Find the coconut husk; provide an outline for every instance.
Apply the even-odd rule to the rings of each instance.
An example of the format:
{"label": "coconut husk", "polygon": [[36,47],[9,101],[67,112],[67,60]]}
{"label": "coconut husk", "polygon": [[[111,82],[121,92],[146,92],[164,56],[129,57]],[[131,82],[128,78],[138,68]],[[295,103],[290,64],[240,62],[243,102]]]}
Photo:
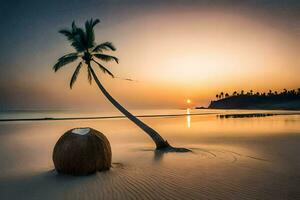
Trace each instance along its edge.
{"label": "coconut husk", "polygon": [[81,128],[77,129],[72,129],[68,131],[63,135],[59,139],[56,144],[53,151],[53,161],[57,172],[66,174],[77,175],[85,175],[93,173],[99,171],[109,170],[111,166],[111,160],[112,156],[110,144],[108,140],[105,135],[98,131],[94,129],[90,128]]}

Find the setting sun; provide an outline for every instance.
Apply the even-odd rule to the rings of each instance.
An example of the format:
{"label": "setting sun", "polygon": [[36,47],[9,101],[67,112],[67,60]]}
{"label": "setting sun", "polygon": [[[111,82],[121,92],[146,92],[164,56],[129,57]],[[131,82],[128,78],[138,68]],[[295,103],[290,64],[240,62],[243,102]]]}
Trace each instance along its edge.
{"label": "setting sun", "polygon": [[188,99],[185,101],[189,104],[192,102],[190,101],[192,100]]}

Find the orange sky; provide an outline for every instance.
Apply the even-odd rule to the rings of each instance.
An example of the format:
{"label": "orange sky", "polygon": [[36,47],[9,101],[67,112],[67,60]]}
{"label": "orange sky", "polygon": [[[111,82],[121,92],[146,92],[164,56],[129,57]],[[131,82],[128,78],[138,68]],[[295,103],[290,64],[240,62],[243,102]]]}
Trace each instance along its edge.
{"label": "orange sky", "polygon": [[[300,62],[299,55],[300,49],[299,32],[279,21],[264,19],[260,13],[243,10],[239,11],[228,8],[196,8],[183,6],[183,7],[156,9],[137,14],[112,25],[104,20],[96,29],[96,40],[102,42],[107,40],[113,42],[118,50],[113,54],[120,58],[120,65],[107,63],[107,66],[118,76],[137,80],[131,82],[118,79],[112,79],[98,72],[104,84],[110,92],[128,108],[177,108],[186,106],[186,99],[190,98],[193,105],[206,105],[214,98],[216,93],[223,91],[231,93],[236,90],[252,90],[256,91],[279,90],[286,88],[298,88],[300,84],[298,76],[300,72]],[[31,62],[32,68],[37,69],[33,71],[30,67],[21,74],[14,76],[18,80],[14,83],[15,93],[24,94],[24,102],[20,102],[21,106],[34,102],[42,107],[46,105],[41,101],[49,101],[52,107],[85,108],[101,107],[110,108],[110,106],[95,86],[90,87],[87,82],[86,74],[82,73],[73,90],[68,89],[69,80],[76,64],[68,66],[63,70],[55,74],[51,71],[51,67],[59,56],[73,51],[66,40],[57,33],[52,33],[57,38],[52,44],[47,56],[39,56],[37,51]]]}

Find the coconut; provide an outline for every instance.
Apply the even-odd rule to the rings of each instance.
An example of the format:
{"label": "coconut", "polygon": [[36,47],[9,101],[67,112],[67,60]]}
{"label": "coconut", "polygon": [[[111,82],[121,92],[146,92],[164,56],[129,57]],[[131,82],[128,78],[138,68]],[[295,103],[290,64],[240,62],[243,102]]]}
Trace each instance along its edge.
{"label": "coconut", "polygon": [[98,131],[94,129],[90,128],[76,128],[68,131],[60,137],[55,146],[53,152],[53,161],[57,172],[66,174],[77,175],[87,175],[99,171],[109,170],[111,166],[111,158],[112,156],[110,144],[108,140],[105,135]]}

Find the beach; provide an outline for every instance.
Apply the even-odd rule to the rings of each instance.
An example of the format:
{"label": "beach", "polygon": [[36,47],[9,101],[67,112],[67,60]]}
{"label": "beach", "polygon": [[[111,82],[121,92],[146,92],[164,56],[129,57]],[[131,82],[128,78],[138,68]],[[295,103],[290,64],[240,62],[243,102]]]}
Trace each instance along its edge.
{"label": "beach", "polygon": [[[299,155],[300,137],[300,112],[293,111],[204,110],[190,110],[187,115],[186,110],[146,111],[135,112],[145,122],[156,130],[174,146],[190,148],[193,152],[183,153],[166,153],[154,150],[154,145],[148,136],[127,119],[123,118],[53,120],[0,122],[0,158],[1,162],[0,185],[0,200],[23,199],[128,199],[176,199],[180,200],[189,199],[300,199],[300,159]],[[111,170],[84,177],[79,177],[57,174],[52,161],[52,153],[55,143],[64,132],[75,127],[92,127],[104,133],[109,140],[112,148],[112,159],[113,165]],[[1,113],[0,118],[78,117],[78,114],[69,115],[45,112],[33,114],[29,112],[25,114],[8,113]],[[229,118],[219,118],[219,114],[240,114],[243,113],[276,113],[276,115],[266,115],[261,117]],[[102,116],[114,116],[120,114],[114,113]],[[154,115],[156,116],[141,117],[144,115]],[[91,116],[86,113],[83,117]]]}

